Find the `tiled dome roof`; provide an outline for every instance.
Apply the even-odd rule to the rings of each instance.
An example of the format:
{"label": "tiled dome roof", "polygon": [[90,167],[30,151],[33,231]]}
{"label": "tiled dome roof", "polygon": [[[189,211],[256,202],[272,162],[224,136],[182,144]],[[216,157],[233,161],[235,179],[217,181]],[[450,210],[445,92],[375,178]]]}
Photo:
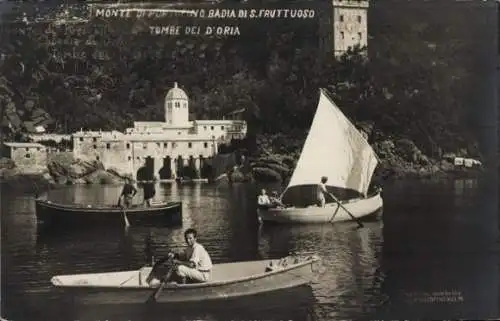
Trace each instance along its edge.
{"label": "tiled dome roof", "polygon": [[169,100],[188,100],[188,97],[184,90],[180,89],[177,84],[177,82],[175,82],[173,88],[169,90],[166,96],[166,99]]}

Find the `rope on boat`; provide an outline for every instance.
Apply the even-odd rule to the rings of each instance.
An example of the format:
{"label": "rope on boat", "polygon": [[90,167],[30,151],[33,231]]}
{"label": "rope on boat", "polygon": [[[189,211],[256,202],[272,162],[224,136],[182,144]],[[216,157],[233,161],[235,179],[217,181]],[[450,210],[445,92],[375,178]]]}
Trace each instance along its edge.
{"label": "rope on boat", "polygon": [[[266,266],[266,271],[278,271],[286,268],[290,265],[294,265],[306,261],[312,260],[316,258],[320,261],[310,262],[311,270],[314,273],[320,272],[321,275],[327,270],[319,268],[315,268],[315,266],[321,266],[321,258],[314,252],[310,251],[308,252],[301,252],[299,255],[295,252],[291,253],[286,257],[279,259],[275,266],[272,262],[276,260],[271,260],[267,268]],[[312,280],[292,271],[285,272],[296,277],[305,280],[308,284]],[[316,282],[318,277],[316,275],[313,279],[314,282]]]}

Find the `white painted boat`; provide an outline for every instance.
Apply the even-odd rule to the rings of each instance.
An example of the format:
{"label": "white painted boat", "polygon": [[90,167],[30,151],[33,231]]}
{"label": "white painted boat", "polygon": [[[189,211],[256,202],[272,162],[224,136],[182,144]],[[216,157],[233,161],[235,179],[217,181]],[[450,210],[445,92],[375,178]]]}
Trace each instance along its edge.
{"label": "white painted boat", "polygon": [[341,201],[344,208],[340,207],[337,203],[329,203],[322,207],[314,205],[306,207],[299,207],[275,208],[264,210],[258,208],[259,221],[271,221],[279,223],[323,223],[349,221],[353,219],[350,216],[344,209],[345,207],[354,217],[361,218],[376,213],[383,205],[383,200],[380,192],[378,192],[366,198],[353,199]]}
{"label": "white painted boat", "polygon": [[[352,219],[347,210],[355,217],[360,218],[377,212],[384,206],[380,188],[369,195],[368,192],[373,174],[378,162],[377,155],[358,129],[347,118],[328,95],[324,89],[320,89],[319,99],[316,112],[309,132],[290,181],[280,198],[285,207],[267,209],[261,207],[257,211],[260,222],[271,221],[281,223],[320,223],[346,221]],[[322,176],[329,178],[326,185],[328,191],[340,199],[343,206],[327,198],[327,203],[323,208],[316,205],[316,190]],[[354,194],[346,199],[339,196],[339,191]]]}
{"label": "white painted boat", "polygon": [[[320,261],[319,257],[315,256],[302,257],[298,256],[288,256],[281,259],[263,260],[214,264],[211,274],[211,280],[205,283],[185,284],[168,284],[164,287],[156,301],[160,303],[177,302],[187,302],[235,298],[286,289],[308,284],[315,279],[316,266]],[[76,302],[83,304],[129,304],[146,303],[157,289],[158,285],[152,287],[145,281],[153,269],[150,267],[144,267],[139,270],[85,274],[61,275],[52,277],[51,283],[73,297]]]}

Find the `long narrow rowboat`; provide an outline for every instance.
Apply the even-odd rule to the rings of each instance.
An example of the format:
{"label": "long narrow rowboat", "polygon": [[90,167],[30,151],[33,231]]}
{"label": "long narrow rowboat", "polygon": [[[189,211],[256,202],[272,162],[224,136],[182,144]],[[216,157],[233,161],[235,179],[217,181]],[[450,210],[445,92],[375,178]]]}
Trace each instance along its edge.
{"label": "long narrow rowboat", "polygon": [[88,226],[115,226],[120,227],[125,226],[125,216],[131,226],[162,226],[166,224],[176,224],[182,222],[182,202],[171,202],[152,205],[151,207],[135,206],[125,209],[118,207],[91,205],[70,205],[54,203],[48,200],[36,199],[36,213],[37,219],[45,227],[53,226],[57,227],[70,226],[75,226],[79,227]]}
{"label": "long narrow rowboat", "polygon": [[[315,268],[321,259],[315,256],[305,257],[289,256],[284,258],[275,260],[262,260],[214,264],[211,274],[211,281],[205,283],[187,284],[166,284],[156,302],[160,303],[177,302],[207,301],[235,298],[295,287],[311,283],[315,276]],[[118,272],[110,272],[87,274],[64,275],[54,276],[50,282],[56,287],[61,288],[77,302],[81,304],[130,304],[145,303],[157,288],[149,286],[145,281],[151,271],[152,267],[144,267],[138,270]]]}

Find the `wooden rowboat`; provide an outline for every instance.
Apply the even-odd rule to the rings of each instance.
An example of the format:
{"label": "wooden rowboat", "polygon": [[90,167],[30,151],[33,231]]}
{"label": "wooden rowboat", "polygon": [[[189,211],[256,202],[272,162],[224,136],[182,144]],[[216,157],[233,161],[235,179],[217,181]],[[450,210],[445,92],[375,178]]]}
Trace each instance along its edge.
{"label": "wooden rowboat", "polygon": [[[161,303],[178,302],[209,301],[242,297],[284,289],[292,288],[311,283],[315,276],[315,267],[321,260],[315,256],[304,257],[288,256],[281,259],[250,261],[214,264],[211,274],[211,281],[205,283],[187,284],[167,284],[155,302]],[[60,288],[72,297],[75,302],[82,304],[129,304],[146,303],[158,287],[153,287],[145,282],[152,269],[151,267],[144,267],[138,270],[117,272],[110,272],[87,274],[61,275],[52,277],[51,282],[55,287]]]}
{"label": "wooden rowboat", "polygon": [[293,207],[281,208],[259,209],[257,210],[259,221],[262,222],[266,221],[280,223],[321,223],[349,221],[353,218],[346,212],[346,208],[355,218],[362,218],[376,213],[383,207],[383,203],[380,190],[376,193],[365,198],[351,199],[340,201],[344,207],[340,207],[337,203],[328,203],[323,207],[319,207],[315,205],[304,207]]}
{"label": "wooden rowboat", "polygon": [[130,226],[151,226],[182,223],[182,202],[171,202],[159,204],[155,204],[150,207],[136,206],[124,209],[118,206],[80,205],[70,205],[54,203],[48,200],[36,199],[36,215],[39,222],[46,226],[76,226],[80,227],[85,226],[114,226],[121,227],[126,225],[125,220],[125,216]]}

